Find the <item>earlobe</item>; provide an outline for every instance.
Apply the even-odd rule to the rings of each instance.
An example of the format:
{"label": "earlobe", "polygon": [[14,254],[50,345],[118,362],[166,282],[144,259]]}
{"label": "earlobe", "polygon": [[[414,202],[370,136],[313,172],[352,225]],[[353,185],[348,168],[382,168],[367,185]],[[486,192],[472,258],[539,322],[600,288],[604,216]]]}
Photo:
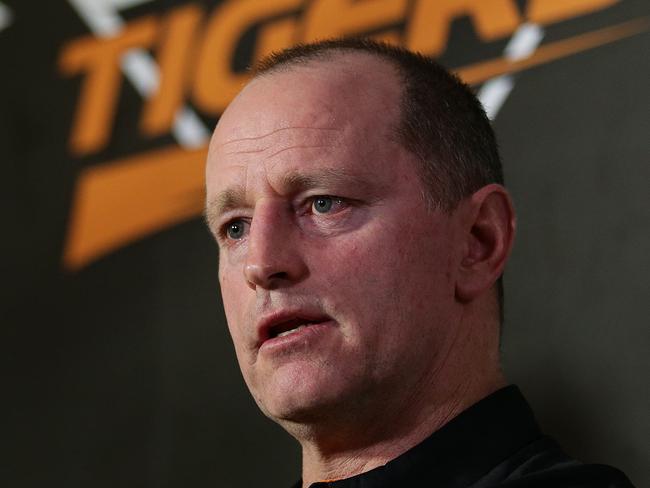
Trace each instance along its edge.
{"label": "earlobe", "polygon": [[511,251],[514,239],[515,229],[515,215],[512,201],[507,191],[503,186],[496,184],[491,184],[482,188],[469,197],[465,203],[467,219],[464,228],[464,239],[463,254],[460,259],[456,285],[456,298],[462,302],[470,302],[487,292],[501,275]]}

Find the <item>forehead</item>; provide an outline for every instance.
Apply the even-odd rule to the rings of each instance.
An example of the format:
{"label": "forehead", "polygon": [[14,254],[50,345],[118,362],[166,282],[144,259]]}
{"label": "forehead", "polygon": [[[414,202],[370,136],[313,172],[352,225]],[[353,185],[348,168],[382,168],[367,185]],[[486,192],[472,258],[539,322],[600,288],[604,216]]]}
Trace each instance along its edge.
{"label": "forehead", "polygon": [[394,139],[394,127],[399,119],[400,84],[393,68],[385,62],[366,55],[356,54],[264,75],[252,81],[236,98],[223,115],[211,140],[206,177],[209,197],[216,191],[222,191],[224,186],[235,184],[248,188],[253,180],[283,178],[288,173],[317,170],[361,175],[382,172],[383,168],[399,148]]}
{"label": "forehead", "polygon": [[[219,145],[234,139],[259,136],[287,126],[310,127],[341,125],[352,122],[359,126],[368,125],[378,126],[381,121],[398,116],[401,88],[395,69],[386,62],[364,53],[338,54],[331,59],[288,68],[261,75],[248,84],[230,105],[222,116],[211,141],[212,145]],[[379,112],[383,117],[376,117]]]}

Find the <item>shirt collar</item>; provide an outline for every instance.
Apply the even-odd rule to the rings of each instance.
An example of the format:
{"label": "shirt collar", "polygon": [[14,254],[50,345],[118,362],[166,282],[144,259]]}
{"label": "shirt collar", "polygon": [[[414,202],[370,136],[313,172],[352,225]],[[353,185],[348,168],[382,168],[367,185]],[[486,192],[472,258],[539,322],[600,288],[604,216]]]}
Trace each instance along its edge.
{"label": "shirt collar", "polygon": [[[467,409],[419,444],[385,465],[353,477],[336,481],[313,483],[310,488],[383,488],[398,486],[442,485],[452,487],[469,486],[492,468],[512,455],[524,446],[540,437],[541,433],[530,408],[517,386],[511,385],[495,392]],[[300,482],[293,488],[301,486]]]}

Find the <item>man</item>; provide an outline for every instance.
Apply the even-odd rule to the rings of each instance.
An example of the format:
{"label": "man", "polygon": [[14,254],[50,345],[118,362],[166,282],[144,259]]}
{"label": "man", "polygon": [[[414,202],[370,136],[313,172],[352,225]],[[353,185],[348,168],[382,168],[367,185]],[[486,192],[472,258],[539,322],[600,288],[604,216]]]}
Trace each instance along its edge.
{"label": "man", "polygon": [[338,40],[293,48],[263,61],[256,75],[224,112],[211,141],[207,166],[207,219],[220,247],[219,276],[227,320],[245,381],[260,409],[299,441],[304,455],[301,486],[366,487],[631,486],[623,474],[609,467],[583,465],[567,458],[554,442],[541,435],[528,407],[515,386],[507,386],[500,367],[501,276],[514,239],[515,217],[511,199],[503,186],[501,166],[494,136],[483,110],[468,88],[433,62],[403,50],[368,41]]}

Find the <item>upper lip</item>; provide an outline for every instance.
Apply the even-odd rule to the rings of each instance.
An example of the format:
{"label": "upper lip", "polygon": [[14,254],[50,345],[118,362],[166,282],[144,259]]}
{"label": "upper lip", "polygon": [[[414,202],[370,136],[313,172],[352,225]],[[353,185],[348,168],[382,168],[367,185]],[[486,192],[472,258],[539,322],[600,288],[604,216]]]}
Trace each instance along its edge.
{"label": "upper lip", "polygon": [[273,329],[284,324],[294,322],[315,323],[328,321],[332,318],[322,312],[299,309],[284,309],[271,312],[261,317],[257,324],[258,348],[264,342],[272,337]]}

